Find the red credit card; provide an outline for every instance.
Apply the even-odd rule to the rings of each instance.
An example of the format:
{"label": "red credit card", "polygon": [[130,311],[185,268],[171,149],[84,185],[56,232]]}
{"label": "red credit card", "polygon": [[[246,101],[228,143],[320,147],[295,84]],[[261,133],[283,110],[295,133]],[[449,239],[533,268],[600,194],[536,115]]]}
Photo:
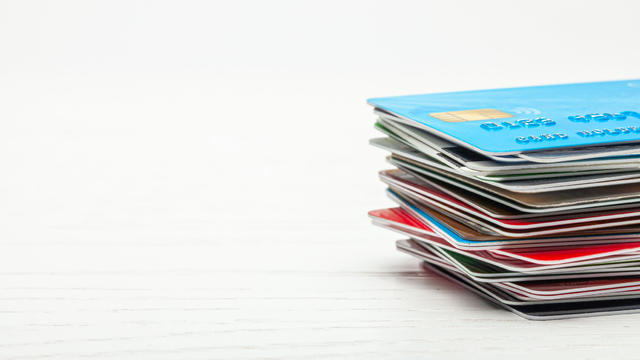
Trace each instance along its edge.
{"label": "red credit card", "polygon": [[626,243],[620,243],[593,245],[574,246],[570,247],[532,248],[504,249],[499,249],[487,250],[493,253],[540,264],[556,264],[581,260],[587,260],[606,256],[637,253],[640,252],[640,242],[630,242]]}
{"label": "red credit card", "polygon": [[[516,259],[535,264],[546,265],[563,264],[618,255],[640,253],[640,241],[635,241],[631,242],[627,242],[607,244],[594,244],[570,246],[543,247],[496,249],[481,250],[496,255],[496,259],[505,258]],[[423,233],[435,234],[430,228],[402,208],[401,207],[369,211],[369,216],[392,223],[397,226],[406,228]]]}

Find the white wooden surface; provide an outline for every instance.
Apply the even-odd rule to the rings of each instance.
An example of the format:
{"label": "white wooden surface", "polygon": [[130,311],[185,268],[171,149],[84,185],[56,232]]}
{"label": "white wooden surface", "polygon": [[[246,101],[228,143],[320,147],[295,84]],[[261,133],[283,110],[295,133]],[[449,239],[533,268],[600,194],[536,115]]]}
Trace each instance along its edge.
{"label": "white wooden surface", "polygon": [[[365,211],[390,205],[375,174],[385,167],[383,153],[367,146],[374,118],[363,100],[371,96],[477,88],[633,77],[640,55],[632,46],[636,14],[629,4],[608,2],[606,7],[536,2],[513,9],[506,3],[329,3],[321,5],[275,2],[238,4],[207,2],[2,2],[0,29],[0,166],[0,359],[231,359],[432,358],[637,358],[640,315],[631,315],[549,322],[527,322],[421,270],[416,261],[394,250],[395,235],[370,226]],[[576,27],[564,22],[579,9],[582,24],[602,18],[617,19],[617,26]],[[567,59],[594,48],[626,49],[618,58],[595,52],[578,62]],[[536,46],[553,56],[530,60]],[[548,18],[545,26],[527,27],[520,24]]]}

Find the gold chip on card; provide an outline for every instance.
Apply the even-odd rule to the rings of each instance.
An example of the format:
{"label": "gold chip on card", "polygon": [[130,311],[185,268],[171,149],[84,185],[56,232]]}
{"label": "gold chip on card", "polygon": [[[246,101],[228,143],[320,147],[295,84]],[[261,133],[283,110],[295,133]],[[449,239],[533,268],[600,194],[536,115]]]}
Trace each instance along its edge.
{"label": "gold chip on card", "polygon": [[430,113],[430,116],[446,122],[461,122],[481,120],[487,120],[507,118],[513,117],[513,115],[494,109],[477,109],[475,110],[451,111],[446,112]]}

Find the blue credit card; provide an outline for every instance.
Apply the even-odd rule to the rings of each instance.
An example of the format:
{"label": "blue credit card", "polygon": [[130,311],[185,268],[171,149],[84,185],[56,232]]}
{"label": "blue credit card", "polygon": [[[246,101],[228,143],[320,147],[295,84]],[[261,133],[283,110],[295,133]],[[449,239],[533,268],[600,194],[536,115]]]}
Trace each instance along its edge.
{"label": "blue credit card", "polygon": [[445,234],[448,241],[452,241],[459,244],[463,245],[492,244],[499,244],[502,240],[487,241],[475,240],[468,240],[461,237],[455,232],[443,225],[435,219],[431,217],[421,210],[412,204],[408,202],[398,195],[397,193],[390,189],[386,189],[387,193],[393,198],[405,205],[418,214],[420,217],[428,222],[429,226],[433,227],[435,231],[441,234]]}
{"label": "blue credit card", "polygon": [[640,141],[640,80],[618,81],[542,86],[430,94],[368,99],[368,103],[376,107],[397,115],[409,123],[424,129],[453,142],[480,152],[504,155],[531,151]]}

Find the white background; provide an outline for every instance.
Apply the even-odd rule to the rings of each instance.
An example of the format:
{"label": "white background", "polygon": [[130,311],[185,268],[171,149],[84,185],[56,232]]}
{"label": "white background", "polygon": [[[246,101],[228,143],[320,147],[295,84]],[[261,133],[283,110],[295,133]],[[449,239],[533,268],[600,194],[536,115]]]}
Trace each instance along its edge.
{"label": "white background", "polygon": [[0,279],[0,359],[149,359],[458,358],[636,358],[640,315],[632,315],[532,323],[495,307],[420,269],[416,260],[394,251],[395,235],[370,226],[365,211],[390,205],[375,172],[386,167],[383,153],[368,146],[374,118],[365,101],[367,97],[512,86],[634,78],[640,77],[638,2],[538,1],[395,1],[249,2],[173,1],[1,1],[0,6]]}

